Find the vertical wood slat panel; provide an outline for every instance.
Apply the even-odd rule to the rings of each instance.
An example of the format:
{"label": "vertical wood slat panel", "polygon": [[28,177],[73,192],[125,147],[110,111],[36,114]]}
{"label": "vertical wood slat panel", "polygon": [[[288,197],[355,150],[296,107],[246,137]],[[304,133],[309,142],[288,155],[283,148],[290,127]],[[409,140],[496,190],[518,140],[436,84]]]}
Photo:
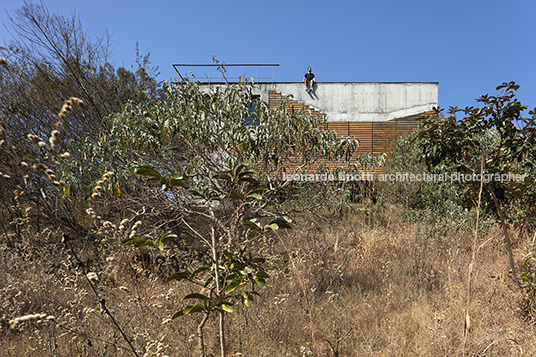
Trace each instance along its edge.
{"label": "vertical wood slat panel", "polygon": [[[392,148],[395,141],[418,127],[418,120],[421,115],[415,115],[381,122],[364,121],[328,122],[323,129],[336,131],[338,138],[347,137],[359,141],[359,146],[353,156],[354,159],[363,154],[370,153],[375,155],[379,154],[388,153]],[[322,114],[312,109],[306,108],[303,104],[296,101],[287,99],[285,107],[289,110],[310,110],[312,115],[316,115],[321,116]],[[269,107],[273,109],[280,103],[283,96],[275,91],[269,91]],[[346,167],[347,164],[335,162],[329,162],[323,160],[313,166],[316,167],[323,165],[331,168]],[[384,170],[381,167],[376,173]],[[422,113],[430,115],[431,113]]]}

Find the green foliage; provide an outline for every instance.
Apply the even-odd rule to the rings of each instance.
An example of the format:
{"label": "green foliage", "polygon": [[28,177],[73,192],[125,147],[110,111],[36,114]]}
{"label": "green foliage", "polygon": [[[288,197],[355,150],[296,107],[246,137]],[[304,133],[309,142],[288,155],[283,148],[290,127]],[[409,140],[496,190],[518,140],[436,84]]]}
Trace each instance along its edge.
{"label": "green foliage", "polygon": [[[423,159],[430,171],[445,169],[452,170],[468,179],[456,181],[462,192],[462,201],[465,207],[472,207],[481,202],[485,212],[493,212],[500,220],[509,257],[510,271],[515,274],[515,265],[507,225],[507,218],[514,219],[524,218],[523,214],[530,216],[536,211],[535,199],[536,185],[534,163],[536,156],[536,109],[529,112],[530,118],[522,118],[522,112],[527,108],[516,99],[515,92],[520,88],[513,81],[496,87],[502,92],[497,96],[482,95],[477,101],[483,104],[482,108],[467,107],[462,111],[465,115],[460,121],[456,117],[456,113],[461,111],[457,108],[451,108],[449,117],[438,120],[424,120],[422,129],[418,136],[423,154]],[[516,207],[514,214],[510,213],[509,207]]]}
{"label": "green foliage", "polygon": [[[462,111],[459,108],[450,108],[448,117],[439,120],[431,119],[423,120],[422,129],[418,135],[418,144],[423,153],[423,160],[431,172],[444,171],[458,173],[462,175],[485,175],[490,178],[484,187],[483,198],[484,207],[488,212],[495,211],[492,190],[501,205],[507,206],[513,203],[523,206],[525,213],[534,212],[534,204],[527,201],[527,193],[534,198],[534,167],[536,136],[535,111],[530,111],[531,118],[523,118],[522,113],[527,107],[521,104],[514,95],[519,86],[512,81],[497,87],[501,92],[498,96],[483,95],[476,101],[483,104],[482,108],[467,107]],[[470,208],[475,205],[480,187],[480,181],[476,180],[458,180],[457,184],[461,189],[464,207]],[[519,176],[523,180],[500,180],[501,176],[508,173]],[[456,116],[460,111],[465,116],[459,120]]]}
{"label": "green foliage", "polygon": [[[391,204],[401,204],[405,209],[405,214],[423,220],[447,218],[451,219],[458,218],[462,212],[460,188],[454,183],[449,180],[420,180],[398,179],[396,180],[388,180],[378,183],[378,190],[381,202],[387,202]],[[420,148],[420,141],[417,137],[419,131],[415,131],[396,141],[393,149],[390,153],[384,171],[385,176],[406,174],[424,177],[428,172],[427,168],[421,160],[423,154]],[[445,168],[441,173],[450,174],[454,171]]]}
{"label": "green foliage", "polygon": [[524,313],[533,319],[536,318],[536,257],[534,253],[532,253],[524,260],[520,274],[521,279],[523,284],[520,286],[526,291],[527,295],[525,304],[523,308]]}
{"label": "green foliage", "polygon": [[[264,286],[269,276],[262,268],[263,258],[246,255],[247,243],[261,235],[283,228],[291,228],[291,219],[285,216],[277,217],[264,226],[258,218],[243,219],[246,212],[258,212],[263,209],[263,193],[269,190],[257,178],[260,173],[258,169],[249,166],[247,160],[237,163],[233,160],[229,160],[228,169],[209,176],[195,170],[197,164],[195,160],[190,168],[191,175],[177,174],[163,175],[150,166],[139,166],[134,169],[135,173],[146,178],[148,182],[158,182],[162,191],[174,194],[178,191],[185,196],[186,204],[182,207],[187,214],[197,215],[209,220],[210,228],[206,234],[200,233],[200,227],[193,228],[184,222],[201,240],[206,247],[202,252],[209,254],[208,263],[192,271],[188,269],[174,273],[168,278],[167,282],[185,280],[200,288],[202,292],[186,294],[182,300],[196,301],[185,306],[175,313],[172,318],[198,313],[206,314],[198,328],[201,332],[209,315],[215,311],[221,314],[234,312],[234,303],[240,303],[247,307],[257,294],[255,288]],[[123,245],[132,245],[136,248],[151,246],[163,251],[165,243],[178,236],[166,230],[156,240],[134,237],[123,240]],[[223,316],[220,321],[220,339],[223,347],[223,320]],[[256,233],[257,237],[247,239],[249,233]],[[226,235],[229,239],[226,244],[220,239]],[[202,332],[200,349],[203,354]],[[240,237],[244,238],[241,242],[237,242]]]}
{"label": "green foliage", "polygon": [[[78,143],[78,149],[83,156],[72,161],[71,172],[86,173],[93,167],[103,165],[117,173],[117,177],[124,177],[131,167],[148,165],[158,170],[163,169],[172,172],[181,172],[191,175],[201,174],[207,176],[224,171],[229,160],[237,163],[248,161],[254,167],[261,169],[261,177],[271,180],[299,167],[307,172],[320,159],[349,159],[357,144],[347,139],[339,140],[335,133],[323,129],[324,122],[301,111],[286,111],[284,100],[274,109],[270,109],[267,103],[260,101],[252,94],[253,84],[241,81],[224,87],[209,88],[189,81],[184,81],[178,84],[165,83],[163,87],[165,98],[155,101],[132,102],[123,107],[122,112],[109,117],[106,129],[98,140],[85,140]],[[251,104],[254,100],[256,104],[253,110]],[[252,120],[257,125],[249,125]]]}
{"label": "green foliage", "polygon": [[291,228],[290,224],[292,221],[289,217],[285,216],[281,216],[273,220],[269,223],[263,227],[261,223],[257,219],[253,219],[247,220],[242,222],[242,224],[250,227],[250,230],[265,233],[276,230],[280,228]]}
{"label": "green foliage", "polygon": [[532,254],[526,258],[522,266],[523,270],[520,274],[522,278],[524,284],[522,286],[526,291],[527,293],[532,294],[531,298],[533,299],[536,298],[536,268],[534,265],[536,262],[536,258],[534,254]]}
{"label": "green foliage", "polygon": [[163,185],[162,188],[166,191],[177,187],[181,187],[187,189],[190,187],[186,180],[186,176],[182,174],[178,174],[169,175],[166,177],[160,175],[157,171],[150,167],[145,166],[135,167],[134,171],[136,174],[149,177],[148,181],[158,181]]}
{"label": "green foliage", "polygon": [[[212,296],[196,293],[186,295],[183,299],[196,299],[202,301],[198,304],[188,305],[174,314],[172,318],[175,318],[193,313],[209,313],[213,311],[217,311],[231,313],[234,311],[232,306],[237,302],[242,304],[247,307],[254,298],[255,295],[259,295],[255,290],[256,286],[260,287],[264,286],[269,276],[264,272],[260,266],[264,259],[258,258],[245,257],[245,251],[246,247],[243,247],[235,252],[224,251],[221,258],[218,263],[219,275],[221,290],[212,294],[213,287],[212,287],[215,277],[214,270],[215,264],[208,264],[191,273],[187,270],[175,273],[169,277],[168,281],[178,280],[176,281],[186,280],[203,287],[203,291],[210,291]],[[249,284],[250,288],[246,289]]]}
{"label": "green foliage", "polygon": [[156,248],[161,251],[165,250],[164,249],[164,244],[168,241],[172,239],[177,237],[177,235],[170,232],[172,231],[166,231],[160,235],[156,241],[148,239],[140,238],[129,238],[122,241],[122,245],[127,245],[132,244],[135,248],[140,248],[144,246],[152,246]]}

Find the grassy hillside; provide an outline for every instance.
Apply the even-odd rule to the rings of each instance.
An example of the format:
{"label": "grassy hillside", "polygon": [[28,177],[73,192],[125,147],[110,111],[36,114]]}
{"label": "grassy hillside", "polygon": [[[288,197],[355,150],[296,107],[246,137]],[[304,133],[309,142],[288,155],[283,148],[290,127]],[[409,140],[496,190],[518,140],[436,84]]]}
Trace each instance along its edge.
{"label": "grassy hillside", "polygon": [[[430,224],[405,220],[402,207],[387,204],[383,207],[375,207],[373,225],[367,224],[361,204],[348,204],[335,216],[330,212],[320,212],[325,218],[308,214],[296,217],[297,227],[292,231],[267,237],[252,248],[267,257],[266,270],[271,277],[261,294],[249,308],[237,306],[227,322],[227,355],[258,356],[290,356],[313,355],[314,351],[305,293],[311,306],[315,334],[323,356],[431,356],[462,355],[475,356],[526,356],[536,354],[536,333],[532,317],[534,303],[514,279],[506,279],[508,264],[502,242],[501,230],[490,222],[479,232],[474,243],[474,214],[455,221],[445,220]],[[100,305],[69,251],[63,246],[54,225],[43,224],[37,231],[35,207],[27,207],[19,224],[20,234],[7,232],[16,247],[7,247],[4,233],[1,249],[0,303],[2,314],[2,356],[37,355],[69,356],[133,355]],[[198,256],[188,249],[188,237],[184,236],[184,244],[158,254],[154,251],[123,248],[117,237],[102,228],[92,230],[92,237],[75,237],[73,243],[86,270],[97,273],[96,289],[141,356],[197,356],[195,330],[201,316],[194,315],[170,320],[185,294],[197,291],[189,285],[174,282],[164,283],[167,277],[178,266],[197,263]],[[521,262],[534,248],[534,237],[513,231],[516,262]],[[217,320],[213,317],[207,324],[207,352],[217,354]],[[10,328],[9,321],[26,314],[42,314],[55,318],[24,321]],[[470,316],[470,328],[464,337],[466,316]]]}

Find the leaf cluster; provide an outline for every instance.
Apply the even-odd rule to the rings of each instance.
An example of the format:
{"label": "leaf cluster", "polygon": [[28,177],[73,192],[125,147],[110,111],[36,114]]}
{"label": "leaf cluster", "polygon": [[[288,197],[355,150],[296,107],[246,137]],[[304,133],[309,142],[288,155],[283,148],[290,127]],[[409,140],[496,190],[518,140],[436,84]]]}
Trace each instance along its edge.
{"label": "leaf cluster", "polygon": [[[233,252],[227,251],[223,252],[222,257],[218,262],[220,285],[221,289],[213,294],[192,293],[183,297],[184,300],[189,299],[200,300],[200,303],[188,305],[174,314],[172,318],[175,318],[193,313],[217,311],[226,312],[230,313],[234,312],[233,306],[235,302],[239,302],[245,306],[249,306],[255,295],[259,295],[255,290],[256,286],[261,287],[265,285],[269,275],[263,271],[259,264],[264,262],[264,258],[259,258],[245,257],[245,247],[240,248],[242,249]],[[214,270],[215,264],[202,266],[193,272],[186,270],[175,273],[170,276],[167,281],[178,280],[176,281],[187,280],[195,284],[203,286],[203,291],[209,291],[214,288],[212,284],[215,278]],[[204,279],[199,279],[202,274]],[[251,289],[246,289],[248,284]]]}
{"label": "leaf cluster", "polygon": [[80,148],[85,160],[78,160],[79,167],[73,171],[86,172],[86,167],[104,164],[123,171],[130,171],[129,167],[144,165],[173,172],[185,172],[189,170],[206,176],[226,170],[226,163],[230,160],[239,163],[247,160],[254,167],[261,169],[263,176],[273,178],[290,167],[313,168],[319,159],[348,160],[357,146],[352,140],[338,138],[334,132],[324,130],[324,120],[316,118],[302,111],[287,110],[284,101],[271,110],[266,103],[256,98],[252,92],[254,84],[242,81],[223,87],[210,88],[186,80],[178,84],[164,83],[163,88],[166,97],[156,101],[130,103],[124,106],[121,113],[114,115],[108,120],[106,129],[98,140],[87,140]]}

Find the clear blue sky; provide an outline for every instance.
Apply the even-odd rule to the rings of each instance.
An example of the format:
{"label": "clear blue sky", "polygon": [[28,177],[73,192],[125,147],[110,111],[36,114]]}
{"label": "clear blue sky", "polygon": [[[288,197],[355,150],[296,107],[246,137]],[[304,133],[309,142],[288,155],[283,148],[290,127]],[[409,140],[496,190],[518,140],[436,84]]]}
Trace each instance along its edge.
{"label": "clear blue sky", "polygon": [[[439,103],[441,107],[475,105],[474,99],[485,93],[494,94],[496,86],[505,81],[515,81],[521,85],[518,98],[530,108],[536,107],[536,0],[393,0],[317,1],[313,0],[227,1],[93,0],[42,0],[50,11],[69,16],[75,8],[91,37],[100,36],[106,28],[113,35],[114,65],[130,67],[134,63],[136,41],[142,54],[150,53],[151,62],[160,67],[161,79],[177,79],[172,63],[211,63],[213,54],[226,63],[277,63],[281,65],[275,71],[275,81],[301,81],[308,65],[312,67],[318,81],[390,81],[399,82],[426,81],[439,82]],[[7,24],[6,10],[11,14],[22,5],[22,1],[2,0],[0,22]],[[0,31],[1,38],[8,41],[9,35],[3,25]]]}

